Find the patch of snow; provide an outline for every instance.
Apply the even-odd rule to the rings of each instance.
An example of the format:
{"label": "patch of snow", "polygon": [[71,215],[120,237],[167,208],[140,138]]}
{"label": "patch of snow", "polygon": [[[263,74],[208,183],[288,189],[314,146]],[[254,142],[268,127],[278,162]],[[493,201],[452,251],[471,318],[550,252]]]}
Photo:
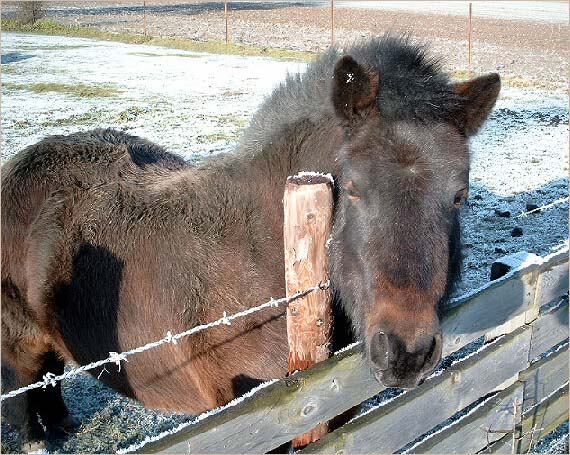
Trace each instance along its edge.
{"label": "patch of snow", "polygon": [[345,346],[345,347],[340,349],[333,354],[334,355],[338,355],[350,350],[355,347],[364,343],[360,342],[362,341],[358,341]]}
{"label": "patch of snow", "polygon": [[531,265],[540,265],[546,263],[554,257],[563,254],[568,254],[568,244],[567,243],[554,247],[556,251],[544,257],[527,254],[529,253],[523,252],[523,253],[528,256],[524,261],[517,264],[515,260],[513,262],[516,266],[503,276],[484,285],[468,292],[458,297],[451,299],[449,303],[452,306],[464,300],[471,298],[475,295],[481,293],[490,287],[495,286],[499,283],[506,281],[511,278],[513,275]]}
{"label": "patch of snow", "polygon": [[288,177],[288,180],[291,179],[306,177],[309,178],[324,178],[328,180],[334,185],[334,180],[331,174],[329,173],[325,173],[309,171],[303,171],[299,172],[293,176]]}
{"label": "patch of snow", "polygon": [[501,263],[509,267],[509,269],[518,268],[520,269],[525,268],[533,264],[540,264],[543,262],[541,257],[531,253],[524,251],[519,252],[504,256],[498,259]]}

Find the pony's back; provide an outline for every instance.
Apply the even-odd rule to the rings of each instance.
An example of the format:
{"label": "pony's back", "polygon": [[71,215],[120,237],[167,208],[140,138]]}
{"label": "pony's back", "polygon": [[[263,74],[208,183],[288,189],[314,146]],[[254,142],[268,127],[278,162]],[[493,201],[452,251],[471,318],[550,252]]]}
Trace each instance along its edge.
{"label": "pony's back", "polygon": [[144,174],[154,169],[178,170],[186,166],[184,160],[152,142],[111,129],[96,129],[91,131],[77,133],[66,136],[51,136],[23,150],[10,159],[2,168],[1,186],[2,246],[2,283],[8,286],[16,286],[24,296],[26,288],[22,257],[26,252],[26,239],[31,225],[40,212],[45,201],[55,192],[75,187],[86,188],[123,178],[127,178],[125,170],[130,170],[129,175]]}

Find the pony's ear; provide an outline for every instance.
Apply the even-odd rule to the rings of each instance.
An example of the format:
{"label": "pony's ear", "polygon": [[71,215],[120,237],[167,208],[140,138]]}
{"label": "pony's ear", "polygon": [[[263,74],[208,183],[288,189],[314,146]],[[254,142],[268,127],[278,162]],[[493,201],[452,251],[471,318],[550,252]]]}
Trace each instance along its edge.
{"label": "pony's ear", "polygon": [[471,80],[454,84],[454,91],[463,98],[462,105],[456,117],[457,124],[467,136],[475,135],[487,118],[497,99],[501,86],[499,74],[492,73]]}
{"label": "pony's ear", "polygon": [[350,56],[346,55],[339,59],[334,68],[332,92],[332,101],[336,114],[341,118],[351,123],[369,110],[367,109],[375,103],[378,93],[379,77],[378,73],[369,70],[360,65]]}

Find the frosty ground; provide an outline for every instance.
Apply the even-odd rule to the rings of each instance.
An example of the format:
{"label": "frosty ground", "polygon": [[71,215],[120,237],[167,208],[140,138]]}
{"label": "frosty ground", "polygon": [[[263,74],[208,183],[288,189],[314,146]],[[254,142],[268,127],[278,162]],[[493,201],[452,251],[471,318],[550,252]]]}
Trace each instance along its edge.
{"label": "frosty ground", "polygon": [[[73,38],[12,34],[2,34],[2,146],[3,160],[48,135],[69,133],[99,127],[114,127],[152,140],[196,163],[205,156],[232,151],[241,132],[262,100],[287,74],[303,71],[305,63],[277,61],[265,58],[221,56]],[[463,211],[464,274],[456,294],[461,294],[488,282],[491,262],[505,254],[524,250],[544,256],[568,237],[568,204],[560,204],[550,209],[518,218],[529,201],[542,205],[568,195],[568,101],[565,93],[522,90],[508,87],[503,89],[493,115],[481,133],[472,142],[470,203]],[[149,411],[103,387],[99,382],[86,376],[64,383],[65,398],[73,414],[83,422],[80,431],[66,440],[52,442],[50,450],[60,452],[113,452],[149,434],[154,434],[188,418]],[[10,449],[11,439],[3,432],[2,449]],[[510,234],[515,227],[522,228],[522,236],[514,237]]]}

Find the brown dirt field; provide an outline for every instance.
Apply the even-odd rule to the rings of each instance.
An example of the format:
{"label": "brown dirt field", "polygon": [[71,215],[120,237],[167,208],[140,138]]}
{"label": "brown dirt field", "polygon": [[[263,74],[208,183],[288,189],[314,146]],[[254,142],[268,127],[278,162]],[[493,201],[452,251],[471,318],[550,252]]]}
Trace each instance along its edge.
{"label": "brown dirt field", "polygon": [[[475,17],[473,21],[473,39],[472,70],[478,73],[496,71],[509,78],[520,78],[546,82],[545,86],[568,87],[568,25],[516,20],[499,20]],[[331,16],[329,8],[304,6],[290,3],[247,2],[230,4],[229,23],[231,42],[298,50],[319,51],[331,44]],[[365,9],[335,8],[335,43],[344,45],[360,38],[378,35],[387,31],[408,33],[421,41],[430,41],[434,54],[441,56],[448,70],[462,71],[468,68],[467,19],[459,16],[436,14],[416,14],[407,12]],[[146,19],[147,33],[153,36],[180,37],[203,41],[225,39],[225,25],[222,2],[197,1],[181,3],[173,0],[150,1],[146,2]],[[144,27],[142,1],[123,0],[110,2],[93,1],[85,2],[50,2],[49,17],[67,24],[95,27],[106,31],[143,33]],[[4,13],[10,10],[9,2],[3,5]]]}

